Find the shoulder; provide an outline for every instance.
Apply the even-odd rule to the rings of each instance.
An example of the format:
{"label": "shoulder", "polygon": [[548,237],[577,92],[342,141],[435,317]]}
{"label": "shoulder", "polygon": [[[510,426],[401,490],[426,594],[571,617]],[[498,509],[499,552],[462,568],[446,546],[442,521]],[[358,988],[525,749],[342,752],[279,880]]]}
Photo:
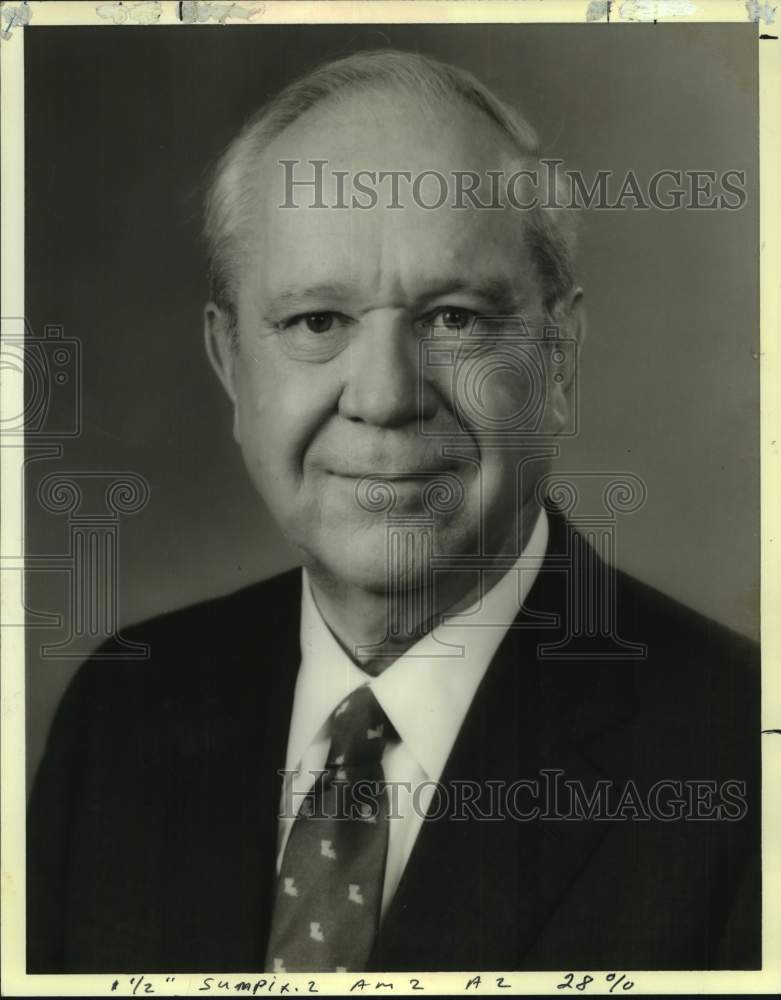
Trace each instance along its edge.
{"label": "shoulder", "polygon": [[736,658],[756,662],[759,652],[759,644],[651,586],[618,569],[612,569],[615,580],[616,608],[618,619],[644,632],[657,649],[679,650],[688,648],[724,659]]}
{"label": "shoulder", "polygon": [[759,644],[622,572],[616,570],[617,628],[622,638],[644,644],[645,652],[631,671],[634,704],[638,712],[632,720],[633,737],[655,760],[673,753],[680,762],[683,749],[689,766],[713,775],[736,771],[742,775],[757,773],[760,743],[761,660]]}
{"label": "shoulder", "polygon": [[623,638],[641,643],[647,648],[640,665],[647,664],[652,670],[640,670],[642,694],[653,704],[666,692],[671,712],[678,706],[683,713],[698,705],[697,718],[704,719],[716,711],[733,719],[741,717],[746,725],[757,720],[759,711],[761,658],[759,643],[723,625],[620,571],[616,571],[617,626]]}
{"label": "shoulder", "polygon": [[595,653],[589,652],[589,642],[582,643],[587,654],[564,673],[572,682],[575,698],[594,710],[595,702],[624,705],[624,724],[614,728],[615,738],[623,740],[623,753],[633,764],[645,756],[659,772],[665,759],[681,768],[682,762],[705,773],[757,772],[760,735],[761,661],[759,644],[604,561],[580,534],[580,563],[569,564],[564,556],[571,551],[571,536],[579,534],[574,526],[554,514],[552,521],[553,546],[568,572],[578,576],[569,582],[563,617],[584,631],[590,622]]}
{"label": "shoulder", "polygon": [[294,569],[228,594],[190,605],[147,619],[123,631],[126,637],[134,641],[151,642],[157,640],[167,644],[173,641],[177,643],[203,642],[213,638],[224,640],[223,630],[229,627],[241,633],[273,626],[282,617],[297,616],[299,611],[301,579],[300,569]]}
{"label": "shoulder", "polygon": [[616,567],[600,555],[589,541],[589,532],[582,532],[558,510],[548,507],[549,537],[548,556],[554,556],[555,567],[574,577],[570,582],[570,600],[578,607],[568,608],[572,615],[579,609],[593,622],[598,620],[600,630],[615,629],[624,640],[646,644],[649,653],[661,659],[665,656],[676,662],[682,658],[726,664],[743,664],[749,672],[757,672],[759,658],[759,644]]}
{"label": "shoulder", "polygon": [[[62,702],[106,716],[109,709],[123,718],[141,707],[147,712],[160,702],[174,703],[184,708],[190,702],[234,696],[237,688],[257,681],[268,662],[291,669],[297,668],[301,575],[298,568],[226,595],[190,605],[148,619],[121,630],[123,642],[115,638],[104,643],[80,666]],[[126,643],[134,643],[136,654],[128,654]]]}

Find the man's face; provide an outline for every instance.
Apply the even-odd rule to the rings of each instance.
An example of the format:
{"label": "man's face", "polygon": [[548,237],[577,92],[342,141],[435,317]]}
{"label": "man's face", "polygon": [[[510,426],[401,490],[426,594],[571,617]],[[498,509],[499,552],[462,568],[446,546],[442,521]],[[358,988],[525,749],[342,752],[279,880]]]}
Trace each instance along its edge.
{"label": "man's face", "polygon": [[[478,556],[516,546],[519,465],[535,444],[495,447],[497,426],[526,407],[532,387],[512,364],[491,364],[478,352],[484,378],[455,378],[453,364],[427,364],[424,343],[443,336],[450,342],[467,336],[474,316],[519,315],[537,332],[544,321],[540,282],[523,240],[520,212],[476,208],[428,210],[412,203],[408,187],[401,189],[401,208],[391,209],[383,186],[377,208],[309,208],[313,196],[307,188],[294,191],[297,208],[279,208],[289,197],[280,160],[300,160],[295,176],[312,177],[311,159],[326,159],[324,200],[332,206],[338,198],[328,179],[332,171],[437,170],[449,178],[455,170],[484,172],[509,162],[502,135],[487,119],[468,107],[450,106],[445,114],[421,111],[401,96],[363,95],[350,99],[344,108],[318,107],[301,118],[273,143],[262,160],[256,238],[242,275],[237,302],[238,346],[228,379],[235,402],[235,430],[249,473],[289,541],[301,551],[305,566],[338,582],[380,592],[387,585],[386,509],[373,509],[364,476],[388,480],[395,496],[393,514],[406,517],[411,533],[430,532],[425,490],[439,477],[464,493],[451,510],[433,513],[435,553]],[[560,387],[546,389],[544,427],[555,430],[565,404]],[[458,392],[478,393],[480,419],[468,422],[474,408]],[[409,586],[421,568],[420,560],[393,584]],[[431,204],[438,189],[423,187],[423,198]]]}

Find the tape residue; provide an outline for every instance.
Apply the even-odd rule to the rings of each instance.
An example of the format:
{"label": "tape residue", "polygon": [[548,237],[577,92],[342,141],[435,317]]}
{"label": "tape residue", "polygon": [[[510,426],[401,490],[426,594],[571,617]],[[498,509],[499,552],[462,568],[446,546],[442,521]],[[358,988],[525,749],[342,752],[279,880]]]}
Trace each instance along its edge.
{"label": "tape residue", "polygon": [[139,0],[139,2],[124,3],[119,0],[117,2],[100,4],[96,6],[96,12],[98,16],[108,20],[112,20],[115,24],[123,24],[130,23],[140,25],[154,24],[159,21],[162,12],[161,3],[156,0]]}

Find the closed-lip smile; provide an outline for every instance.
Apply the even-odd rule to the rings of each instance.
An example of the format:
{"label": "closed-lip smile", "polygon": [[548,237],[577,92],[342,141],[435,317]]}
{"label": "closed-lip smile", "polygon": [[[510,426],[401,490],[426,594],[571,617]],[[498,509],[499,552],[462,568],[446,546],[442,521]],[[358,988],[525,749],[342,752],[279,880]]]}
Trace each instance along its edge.
{"label": "closed-lip smile", "polygon": [[329,469],[329,473],[337,477],[357,480],[366,478],[381,479],[385,478],[396,480],[419,480],[433,477],[447,473],[453,473],[456,468],[455,464],[437,467],[420,467],[404,469],[388,469],[378,466],[367,471],[339,470]]}

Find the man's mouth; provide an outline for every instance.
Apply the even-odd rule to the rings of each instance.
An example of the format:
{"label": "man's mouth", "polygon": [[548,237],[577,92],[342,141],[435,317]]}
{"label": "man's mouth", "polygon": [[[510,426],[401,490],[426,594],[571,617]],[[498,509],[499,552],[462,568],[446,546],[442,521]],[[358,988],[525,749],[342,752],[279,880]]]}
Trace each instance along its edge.
{"label": "man's mouth", "polygon": [[386,466],[379,464],[367,469],[344,468],[328,469],[329,474],[342,478],[358,480],[364,479],[397,481],[401,480],[420,481],[448,473],[452,475],[458,467],[455,463],[441,464],[430,464],[432,465]]}
{"label": "man's mouth", "polygon": [[451,513],[463,505],[466,485],[453,464],[444,465],[439,463],[432,467],[393,467],[392,471],[374,471],[359,475],[352,469],[333,473],[338,482],[344,483],[353,494],[358,506],[370,514],[386,514],[395,509],[424,509],[434,514]]}

